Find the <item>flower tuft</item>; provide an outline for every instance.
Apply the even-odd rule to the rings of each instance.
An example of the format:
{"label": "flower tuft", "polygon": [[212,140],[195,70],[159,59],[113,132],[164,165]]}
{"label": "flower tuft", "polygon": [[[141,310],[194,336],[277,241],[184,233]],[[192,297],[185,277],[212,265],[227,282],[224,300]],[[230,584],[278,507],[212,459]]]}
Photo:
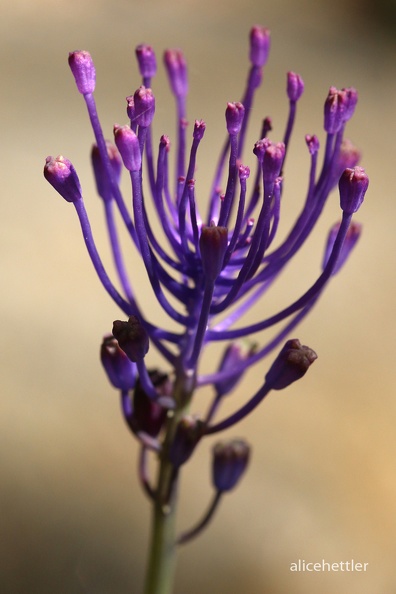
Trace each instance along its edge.
{"label": "flower tuft", "polygon": [[89,52],[83,50],[81,51],[76,51],[69,53],[68,63],[75,79],[76,85],[79,92],[84,95],[93,93],[95,89],[96,79],[96,72],[92,58]]}
{"label": "flower tuft", "polygon": [[70,161],[61,155],[60,155],[55,158],[50,156],[46,158],[44,169],[44,175],[46,179],[65,200],[69,202],[76,202],[82,198],[82,194],[79,179],[74,167]]}

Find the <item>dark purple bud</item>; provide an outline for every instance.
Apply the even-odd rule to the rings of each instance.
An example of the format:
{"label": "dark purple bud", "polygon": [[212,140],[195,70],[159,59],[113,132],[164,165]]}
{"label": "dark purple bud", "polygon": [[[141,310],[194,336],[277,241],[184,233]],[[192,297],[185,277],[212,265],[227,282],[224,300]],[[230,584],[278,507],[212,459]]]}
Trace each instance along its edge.
{"label": "dark purple bud", "polygon": [[139,320],[136,316],[130,316],[127,322],[121,321],[114,321],[112,333],[117,340],[120,347],[126,354],[133,363],[143,359],[149,350],[149,338],[146,330]]}
{"label": "dark purple bud", "polygon": [[[353,221],[349,227],[336,264],[332,273],[334,275],[340,270],[348,258],[351,252],[355,246],[361,234],[362,225]],[[340,227],[340,223],[336,223],[331,229],[328,236],[322,267],[324,269],[328,262]]]}
{"label": "dark purple bud", "polygon": [[153,94],[151,89],[141,86],[134,94],[134,120],[136,124],[142,127],[148,127],[151,123],[154,116],[155,110],[155,98]]}
{"label": "dark purple bud", "polygon": [[65,200],[69,202],[75,202],[82,198],[82,193],[80,183],[74,167],[70,161],[62,156],[60,155],[55,158],[50,156],[46,158],[44,169],[44,176],[46,179]]}
{"label": "dark purple bud", "polygon": [[155,53],[151,46],[146,44],[142,44],[137,46],[135,52],[138,63],[140,73],[143,78],[150,78],[156,75],[157,70],[157,66]]}
{"label": "dark purple bud", "polygon": [[187,64],[182,51],[178,49],[170,49],[165,51],[164,56],[164,62],[172,90],[176,97],[185,97],[188,92]]}
{"label": "dark purple bud", "polygon": [[206,125],[204,121],[202,120],[195,120],[193,132],[193,138],[200,141],[203,137],[206,129]]}
{"label": "dark purple bud", "polygon": [[162,135],[160,139],[160,143],[165,146],[165,149],[168,153],[170,149],[170,140],[168,136],[166,135]]}
{"label": "dark purple bud", "polygon": [[132,362],[130,360],[125,353],[119,346],[117,340],[112,336],[106,336],[103,340],[100,351],[101,361],[110,382],[115,388],[127,391],[133,388],[136,382],[136,365]]}
{"label": "dark purple bud", "polygon": [[265,377],[266,383],[274,390],[280,390],[290,385],[290,384],[304,376],[310,366],[317,358],[317,354],[310,348],[302,345],[298,339],[292,339],[287,341],[279,353]]}
{"label": "dark purple bud", "polygon": [[223,492],[232,490],[237,484],[242,477],[248,465],[250,454],[250,447],[247,442],[241,439],[234,439],[227,442],[220,442],[215,445],[213,449],[213,456],[212,477],[213,483],[217,491]]}
{"label": "dark purple bud", "polygon": [[294,102],[298,101],[303,93],[304,89],[304,84],[303,80],[299,75],[291,71],[287,73],[287,93],[289,100]]}
{"label": "dark purple bud", "polygon": [[141,166],[141,156],[138,138],[128,125],[120,126],[116,124],[114,127],[114,136],[116,145],[121,155],[125,167],[130,171],[139,171]]}
{"label": "dark purple bud", "polygon": [[[138,430],[143,431],[154,437],[158,435],[166,419],[167,410],[156,401],[150,398],[143,389],[138,377],[133,395],[133,403],[134,417]],[[158,393],[159,397],[163,396],[170,397],[173,392],[173,385],[167,374],[162,373],[157,370],[153,370],[148,373],[151,380]]]}
{"label": "dark purple bud", "polygon": [[263,174],[265,180],[273,182],[279,175],[281,170],[285,155],[285,147],[284,143],[269,143],[264,151],[263,164]]}
{"label": "dark purple bud", "polygon": [[362,203],[369,184],[369,179],[363,168],[356,166],[357,167],[345,169],[339,180],[340,204],[342,210],[347,214],[351,214],[357,211],[360,207]]}
{"label": "dark purple bud", "polygon": [[169,459],[174,466],[178,467],[185,463],[190,457],[203,434],[204,427],[204,423],[195,416],[187,415],[181,419],[176,429],[175,436],[169,451]]}
{"label": "dark purple bud", "polygon": [[338,133],[345,122],[345,117],[347,112],[349,100],[346,90],[339,90],[335,87],[330,87],[329,93],[326,99],[324,107],[324,129],[329,133]]}
{"label": "dark purple bud", "polygon": [[244,164],[239,164],[238,169],[239,180],[246,180],[250,175],[250,168],[247,166],[242,165]]}
{"label": "dark purple bud", "polygon": [[305,138],[306,143],[310,154],[313,155],[319,151],[320,146],[319,141],[316,135],[306,135]]}
{"label": "dark purple bud", "polygon": [[228,232],[227,227],[217,226],[213,223],[209,226],[204,226],[202,229],[199,244],[203,269],[206,278],[214,282],[221,272],[224,258],[228,243]]}
{"label": "dark purple bud", "polygon": [[250,51],[249,58],[253,66],[260,67],[264,66],[267,61],[269,53],[270,47],[270,33],[269,29],[256,25],[251,29],[250,34]]}
{"label": "dark purple bud", "polygon": [[[230,373],[237,367],[246,362],[256,349],[256,345],[247,341],[232,342],[225,350],[218,370],[220,372]],[[214,387],[216,391],[216,396],[223,396],[230,393],[238,383],[242,377],[242,374],[239,370],[235,375],[231,375],[226,379],[214,383]]]}
{"label": "dark purple bud", "polygon": [[[110,189],[110,181],[107,175],[106,169],[103,164],[100,154],[99,149],[96,144],[92,146],[91,155],[91,159],[98,193],[101,198],[105,200],[111,198]],[[110,164],[116,181],[118,183],[120,179],[122,167],[122,161],[119,153],[115,145],[108,141],[106,141],[106,146]]]}
{"label": "dark purple bud", "polygon": [[68,62],[76,82],[78,90],[82,95],[93,93],[95,89],[96,75],[94,64],[89,52],[85,51],[74,51],[69,54]]}
{"label": "dark purple bud", "polygon": [[230,135],[234,135],[238,134],[241,128],[244,117],[245,109],[242,103],[238,102],[233,103],[228,103],[225,114],[226,118],[227,131]]}

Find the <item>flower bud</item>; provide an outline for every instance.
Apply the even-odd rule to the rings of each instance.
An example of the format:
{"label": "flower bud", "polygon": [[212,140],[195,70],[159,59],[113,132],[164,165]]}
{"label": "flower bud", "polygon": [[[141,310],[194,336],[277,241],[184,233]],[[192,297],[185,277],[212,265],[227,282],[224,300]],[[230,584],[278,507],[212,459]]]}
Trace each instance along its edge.
{"label": "flower bud", "polygon": [[215,281],[221,272],[224,258],[228,243],[228,232],[227,227],[217,226],[213,222],[210,226],[206,226],[202,228],[199,244],[202,264],[205,276],[210,280]]}
{"label": "flower bud", "polygon": [[287,341],[279,353],[265,377],[266,382],[273,390],[280,390],[288,386],[295,381],[303,377],[312,363],[317,359],[316,353],[308,347],[302,345],[298,339],[292,339]]}
{"label": "flower bud", "polygon": [[279,176],[283,163],[285,155],[285,147],[284,143],[280,142],[281,143],[269,143],[266,148],[264,152],[263,161],[263,172],[264,180],[272,182]]}
{"label": "flower bud", "polygon": [[169,459],[174,466],[178,467],[185,463],[190,457],[203,434],[204,423],[195,416],[187,415],[182,418],[177,427],[174,439],[171,445],[169,453]]}
{"label": "flower bud", "polygon": [[170,84],[173,92],[176,97],[184,97],[187,95],[188,91],[187,64],[182,51],[178,49],[170,49],[165,51],[164,56],[164,63],[167,71]]}
{"label": "flower bud", "polygon": [[136,366],[127,356],[124,351],[120,348],[116,339],[112,336],[106,336],[103,340],[100,351],[101,361],[110,382],[115,388],[127,391],[131,389],[135,386],[136,378]]}
{"label": "flower bud", "polygon": [[193,132],[193,138],[200,141],[203,137],[206,129],[206,125],[204,121],[202,120],[195,120]]}
{"label": "flower bud", "polygon": [[151,123],[154,116],[155,110],[155,98],[153,94],[151,89],[141,86],[134,94],[134,118],[129,118],[134,120],[136,124],[142,127],[148,127]]}
{"label": "flower bud", "polygon": [[157,69],[156,58],[155,53],[153,49],[150,45],[142,44],[137,46],[135,52],[138,63],[140,73],[143,78],[150,78],[155,76]]}
{"label": "flower bud", "polygon": [[287,73],[287,93],[289,100],[294,102],[298,101],[303,93],[304,89],[304,84],[303,80],[299,75],[291,71]]}
{"label": "flower bud", "polygon": [[138,138],[128,125],[118,127],[117,123],[114,127],[114,136],[116,145],[121,155],[125,167],[130,171],[139,171],[141,166],[141,156]]}
{"label": "flower bud", "polygon": [[345,121],[345,118],[350,101],[345,90],[339,90],[335,87],[330,87],[330,89],[324,105],[324,127],[327,132],[333,134],[339,132]]}
{"label": "flower bud", "polygon": [[114,321],[112,333],[117,340],[120,347],[124,351],[131,361],[136,362],[143,359],[149,350],[149,338],[147,332],[144,327],[136,316],[130,316],[127,322],[121,321]]}
{"label": "flower bud", "polygon": [[345,169],[339,180],[340,204],[342,210],[347,214],[352,214],[358,210],[362,203],[369,184],[369,179],[363,168],[356,166],[357,167]]}
{"label": "flower bud", "polygon": [[223,492],[232,490],[237,484],[246,470],[249,461],[250,451],[250,446],[243,439],[234,439],[227,442],[220,442],[215,445],[213,449],[213,456],[212,477],[213,483],[217,491]]}
{"label": "flower bud", "polygon": [[82,198],[82,193],[80,183],[74,167],[70,161],[62,156],[60,155],[55,158],[50,156],[46,158],[44,169],[44,177],[65,200],[69,202],[76,202]]}
{"label": "flower bud", "polygon": [[[98,146],[96,144],[92,146],[91,155],[91,160],[94,172],[97,190],[100,197],[105,200],[109,199],[111,197],[110,190],[110,180],[108,177],[106,169],[103,164]],[[120,179],[122,167],[122,161],[119,152],[112,142],[106,141],[106,146],[110,164],[112,170],[116,181],[118,183]]]}
{"label": "flower bud", "polygon": [[318,152],[320,146],[319,141],[316,135],[306,135],[305,138],[306,143],[310,154],[311,154],[311,156]]}
{"label": "flower bud", "polygon": [[93,61],[89,52],[85,51],[74,51],[69,54],[68,62],[74,77],[79,92],[83,95],[93,93],[95,89],[96,77],[96,73]]}
{"label": "flower bud", "polygon": [[[149,397],[143,389],[138,377],[133,395],[133,403],[134,417],[138,429],[147,433],[153,437],[156,437],[160,431],[166,419],[167,410],[156,401]],[[167,374],[162,373],[157,370],[153,370],[149,372],[150,378],[159,396],[171,396],[173,392],[173,385]]]}
{"label": "flower bud", "polygon": [[232,103],[228,102],[225,114],[226,116],[226,120],[227,130],[230,135],[235,135],[239,133],[241,128],[244,117],[245,109],[242,103],[238,102]]}
{"label": "flower bud", "polygon": [[250,52],[249,57],[251,62],[253,66],[260,67],[264,66],[267,61],[269,53],[270,47],[270,33],[269,29],[256,25],[251,29],[250,36]]}

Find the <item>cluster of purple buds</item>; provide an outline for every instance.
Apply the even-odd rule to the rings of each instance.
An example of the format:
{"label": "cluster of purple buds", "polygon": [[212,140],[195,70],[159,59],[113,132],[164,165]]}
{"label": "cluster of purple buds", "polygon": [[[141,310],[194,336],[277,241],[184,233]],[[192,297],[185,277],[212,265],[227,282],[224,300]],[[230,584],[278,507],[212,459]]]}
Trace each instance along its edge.
{"label": "cluster of purple buds", "polygon": [[[228,103],[225,111],[226,139],[218,159],[204,215],[198,205],[199,180],[194,177],[206,123],[196,119],[189,144],[186,104],[188,85],[187,64],[181,50],[167,50],[163,59],[176,105],[177,129],[173,176],[170,167],[171,144],[168,136],[162,135],[156,152],[151,128],[156,105],[152,87],[157,68],[155,52],[148,44],[135,49],[143,84],[127,100],[128,125],[114,125],[114,145],[104,139],[95,104],[95,68],[89,52],[75,51],[69,55],[69,65],[87,107],[96,142],[92,150],[92,162],[98,192],[102,200],[120,290],[108,276],[95,244],[78,176],[71,162],[62,156],[47,158],[43,175],[64,198],[75,206],[88,252],[101,282],[128,320],[114,322],[113,335],[104,338],[100,357],[112,385],[121,392],[122,410],[128,426],[141,442],[143,453],[152,450],[166,456],[177,470],[191,455],[198,442],[207,435],[231,427],[252,411],[271,390],[280,390],[303,376],[316,357],[315,352],[289,336],[312,308],[333,275],[342,267],[359,237],[362,228],[351,219],[360,206],[368,186],[368,176],[357,164],[361,155],[344,136],[345,125],[352,116],[357,102],[357,90],[331,88],[324,104],[325,149],[319,166],[319,139],[314,135],[304,138],[310,158],[307,190],[298,218],[281,241],[277,236],[281,208],[285,163],[298,105],[305,86],[299,74],[288,72],[286,90],[290,109],[282,141],[270,140],[271,118],[265,117],[251,158],[253,171],[242,161],[249,117],[270,49],[270,32],[256,25],[250,32],[250,69],[242,101]],[[252,324],[241,325],[241,317],[260,300],[308,238],[320,216],[330,194],[338,184],[342,219],[330,230],[320,275],[299,298],[277,312]],[[129,277],[115,222],[115,210],[119,211],[128,232],[144,264],[151,287],[163,312],[177,325],[177,331],[151,323]],[[233,488],[246,468],[250,449],[241,439],[216,446],[213,451],[213,482],[217,495]],[[234,389],[243,373],[279,347],[280,351],[257,392],[244,405],[222,421],[212,421],[224,397]],[[199,366],[204,347],[217,341],[227,342],[220,364],[208,374],[201,374]],[[201,418],[188,413],[194,390],[206,385],[214,386],[213,403]],[[147,369],[146,357],[150,344],[157,348],[169,369],[165,372]],[[119,188],[122,166],[129,172],[132,190],[132,207],[124,199]],[[268,343],[260,346],[250,341],[253,335],[272,326],[279,328]],[[149,480],[143,454],[139,472],[147,493],[155,499],[156,493]],[[148,195],[152,201],[157,218],[156,224],[148,215]],[[158,224],[165,242],[159,241]],[[143,184],[143,171],[148,180]],[[248,178],[253,177],[248,191]]]}

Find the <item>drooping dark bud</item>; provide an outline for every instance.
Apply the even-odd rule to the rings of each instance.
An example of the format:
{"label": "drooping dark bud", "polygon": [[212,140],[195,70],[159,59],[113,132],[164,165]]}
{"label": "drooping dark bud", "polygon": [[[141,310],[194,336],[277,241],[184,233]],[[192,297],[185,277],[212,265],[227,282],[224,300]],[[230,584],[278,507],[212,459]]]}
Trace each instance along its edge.
{"label": "drooping dark bud", "polygon": [[362,203],[369,184],[369,178],[362,167],[356,166],[357,167],[345,169],[339,180],[340,204],[342,210],[347,214],[352,214],[358,210]]}
{"label": "drooping dark bud", "polygon": [[242,477],[248,465],[250,453],[250,447],[247,442],[241,439],[234,439],[227,442],[220,442],[215,445],[213,449],[213,456],[212,477],[213,483],[217,491],[223,492],[232,490],[237,484]]}
{"label": "drooping dark bud", "polygon": [[302,345],[298,339],[290,339],[285,344],[279,353],[265,377],[266,384],[274,390],[280,390],[288,386],[295,381],[303,377],[313,362],[317,359],[317,355],[311,348]]}
{"label": "drooping dark bud", "polygon": [[46,158],[44,169],[44,177],[65,200],[69,202],[76,202],[82,198],[81,186],[75,169],[71,162],[63,156],[60,155],[55,158],[50,156]]}
{"label": "drooping dark bud", "polygon": [[206,226],[202,228],[199,244],[203,269],[206,277],[214,282],[221,272],[224,258],[228,243],[228,232],[226,227],[217,226],[213,222],[210,226]]}
{"label": "drooping dark bud", "polygon": [[135,386],[136,378],[136,365],[129,359],[124,351],[120,348],[116,339],[112,336],[106,336],[103,340],[100,351],[101,361],[110,382],[115,388],[126,391],[131,389]]}
{"label": "drooping dark bud", "polygon": [[195,416],[187,415],[182,418],[177,427],[174,439],[171,445],[169,453],[169,458],[172,464],[176,467],[178,467],[185,463],[190,457],[203,434],[204,424],[202,421]]}
{"label": "drooping dark bud", "polygon": [[75,51],[70,53],[69,54],[68,62],[73,75],[79,92],[83,95],[93,93],[95,89],[96,77],[96,73],[93,61],[89,52],[85,51]]}
{"label": "drooping dark bud", "polygon": [[[136,422],[137,429],[145,432],[154,437],[158,435],[165,421],[167,413],[166,409],[147,395],[142,386],[138,377],[133,395],[133,402],[134,418]],[[159,399],[163,396],[167,397],[171,397],[173,392],[173,385],[168,375],[157,370],[153,370],[148,373],[151,380],[158,393]]]}
{"label": "drooping dark bud", "polygon": [[136,316],[130,316],[127,322],[118,320],[113,322],[113,328],[112,332],[122,350],[124,351],[131,361],[136,362],[143,359],[149,350],[149,338],[146,330],[139,320]]}

